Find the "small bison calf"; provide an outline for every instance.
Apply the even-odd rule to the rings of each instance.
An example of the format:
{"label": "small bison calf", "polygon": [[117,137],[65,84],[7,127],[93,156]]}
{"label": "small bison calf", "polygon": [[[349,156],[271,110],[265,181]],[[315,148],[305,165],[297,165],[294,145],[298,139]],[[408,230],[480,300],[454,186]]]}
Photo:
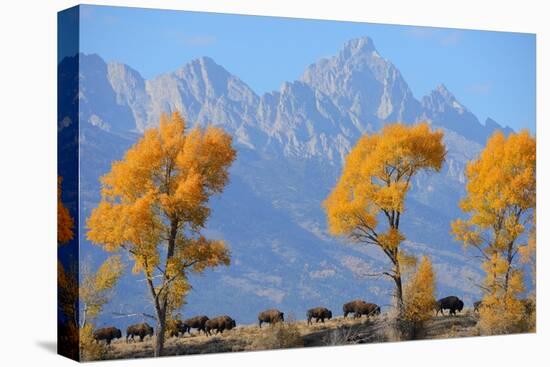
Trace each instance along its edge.
{"label": "small bison calf", "polygon": [[147,323],[138,323],[140,324],[135,324],[130,326],[127,328],[126,341],[128,344],[130,337],[133,341],[135,340],[135,336],[139,336],[140,340],[141,343],[145,337],[146,336],[150,336],[152,337],[154,332],[153,327],[152,327]]}
{"label": "small bison calf", "polygon": [[318,307],[310,309],[307,312],[307,323],[308,325],[312,324],[311,320],[315,317],[316,323],[318,323],[320,319],[323,324],[325,319],[331,320],[332,316],[332,312],[328,309],[324,307]]}
{"label": "small bison calf", "polygon": [[212,330],[216,330],[216,334],[221,333],[225,330],[230,330],[236,327],[236,322],[230,316],[224,315],[225,316],[220,316],[210,319],[205,322],[205,335],[212,335]]}
{"label": "small bison calf", "polygon": [[102,328],[95,330],[93,334],[93,339],[94,337],[95,341],[99,343],[101,340],[105,340],[107,345],[110,345],[112,340],[121,338],[122,336],[121,330],[115,327],[105,327],[107,328]]}
{"label": "small bison calf", "polygon": [[271,309],[259,313],[258,317],[259,325],[260,329],[262,325],[262,323],[266,323],[273,324],[279,322],[284,322],[284,313],[276,309]]}

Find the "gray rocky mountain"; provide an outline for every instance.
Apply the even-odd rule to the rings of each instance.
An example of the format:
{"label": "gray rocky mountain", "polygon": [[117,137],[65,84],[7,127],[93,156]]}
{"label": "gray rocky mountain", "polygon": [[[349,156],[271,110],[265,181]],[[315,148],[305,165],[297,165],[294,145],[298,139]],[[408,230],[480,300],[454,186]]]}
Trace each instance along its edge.
{"label": "gray rocky mountain", "polygon": [[[81,164],[83,198],[81,225],[99,198],[99,179],[146,128],[157,125],[160,113],[180,110],[190,124],[213,124],[221,126],[234,136],[238,157],[231,171],[231,182],[222,196],[212,199],[213,212],[208,228],[208,235],[225,239],[232,250],[232,266],[211,271],[192,279],[193,288],[183,313],[232,314],[241,322],[252,322],[259,309],[276,306],[300,318],[307,308],[323,304],[338,311],[346,300],[361,297],[386,305],[391,302],[391,283],[363,276],[368,270],[383,267],[386,261],[376,249],[366,249],[329,236],[321,204],[337,180],[346,154],[362,134],[378,130],[383,124],[396,121],[410,123],[428,119],[434,127],[443,129],[448,153],[441,173],[418,175],[408,198],[403,223],[407,249],[431,255],[439,274],[438,291],[440,295],[456,294],[470,301],[479,295],[474,283],[480,278],[479,264],[466,255],[449,234],[449,221],[460,215],[457,204],[464,191],[464,166],[478,154],[487,137],[501,126],[489,118],[484,125],[442,85],[418,101],[397,68],[377,52],[370,38],[350,40],[337,55],[308,66],[300,80],[283,83],[279,90],[259,96],[241,80],[207,57],[194,60],[175,71],[147,80],[127,65],[105,62],[97,55],[80,55],[80,78]],[[128,274],[117,289],[117,296],[101,318],[109,323],[111,312],[122,308],[141,312],[149,310],[145,289],[137,276]],[[86,242],[82,233],[82,252],[97,260],[106,256],[101,250]]]}

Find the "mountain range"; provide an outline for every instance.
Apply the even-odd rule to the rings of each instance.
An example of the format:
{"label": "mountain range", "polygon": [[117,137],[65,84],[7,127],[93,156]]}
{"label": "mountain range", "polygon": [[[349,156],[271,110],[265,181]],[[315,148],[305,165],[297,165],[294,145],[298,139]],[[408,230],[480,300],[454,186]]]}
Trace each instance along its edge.
{"label": "mountain range", "polygon": [[[498,129],[508,134],[513,131],[489,118],[483,123],[442,84],[420,99],[416,98],[398,69],[378,53],[370,37],[349,40],[337,54],[308,66],[299,80],[283,83],[278,91],[258,95],[241,80],[208,57],[193,60],[178,69],[147,80],[128,65],[105,61],[97,54],[79,54],[61,61],[59,71],[78,67],[78,79],[69,80],[71,73],[60,73],[61,83],[73,86],[61,97],[68,106],[78,104],[78,117],[70,115],[74,108],[60,107],[58,126],[62,140],[64,131],[78,122],[80,150],[80,228],[85,228],[85,220],[99,201],[99,177],[109,171],[112,161],[119,159],[147,128],[157,126],[161,113],[179,110],[190,125],[219,125],[234,137],[237,159],[231,169],[230,182],[223,194],[211,200],[212,214],[205,233],[211,237],[225,239],[232,252],[232,264],[191,277],[193,288],[182,311],[185,316],[201,313],[209,315],[226,314],[234,316],[238,323],[252,323],[260,310],[275,307],[302,319],[307,308],[324,305],[339,313],[344,302],[358,297],[386,306],[391,303],[392,282],[369,277],[365,274],[388,264],[380,251],[330,236],[321,204],[337,181],[346,155],[361,135],[378,131],[384,124],[398,121],[410,124],[426,120],[435,128],[442,129],[447,150],[446,162],[440,173],[421,173],[415,179],[407,199],[402,224],[407,240],[403,246],[416,253],[430,255],[437,271],[437,291],[439,296],[454,294],[470,302],[480,296],[475,284],[481,280],[480,264],[453,241],[450,233],[450,221],[461,216],[458,203],[464,192],[466,163],[477,156],[489,136]],[[152,312],[143,278],[128,271],[117,287],[112,300],[99,319],[99,324],[136,322],[130,318],[114,320],[114,313]],[[81,259],[96,265],[108,255],[86,241],[84,230],[79,233]]]}

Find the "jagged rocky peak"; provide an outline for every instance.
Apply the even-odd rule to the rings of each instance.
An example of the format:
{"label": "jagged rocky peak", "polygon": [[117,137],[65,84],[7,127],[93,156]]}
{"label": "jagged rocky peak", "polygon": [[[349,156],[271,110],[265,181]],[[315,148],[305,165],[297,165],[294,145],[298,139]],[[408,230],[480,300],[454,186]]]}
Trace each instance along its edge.
{"label": "jagged rocky peak", "polygon": [[423,97],[422,102],[422,106],[426,109],[430,110],[434,112],[443,112],[450,107],[456,111],[461,114],[467,111],[467,110],[456,98],[453,93],[451,93],[445,85],[441,83],[427,96]]}
{"label": "jagged rocky peak", "polygon": [[360,37],[362,38],[353,39],[346,42],[343,48],[340,53],[342,56],[347,57],[358,54],[362,54],[376,52],[376,47],[375,49],[374,43],[370,37]]}
{"label": "jagged rocky peak", "polygon": [[368,36],[347,41],[337,55],[320,61],[307,67],[301,80],[310,85],[314,90],[319,91],[328,96],[340,110],[343,114],[351,114],[358,125],[372,122],[376,128],[383,121],[397,120],[413,122],[420,110],[419,103],[413,96],[411,90],[399,71],[390,61],[384,58],[377,52],[373,42]]}

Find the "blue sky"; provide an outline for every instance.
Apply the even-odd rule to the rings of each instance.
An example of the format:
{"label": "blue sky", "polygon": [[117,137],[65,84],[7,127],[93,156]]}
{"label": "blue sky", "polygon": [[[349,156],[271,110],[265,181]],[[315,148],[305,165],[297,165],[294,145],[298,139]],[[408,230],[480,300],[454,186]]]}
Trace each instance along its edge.
{"label": "blue sky", "polygon": [[439,84],[443,82],[452,93],[483,122],[488,116],[515,129],[529,128],[534,133],[536,116],[535,101],[535,36],[531,34],[480,31],[314,20],[218,14],[116,7],[83,6],[81,10],[81,26],[80,47],[82,52],[98,54],[106,60],[125,63],[137,70],[146,78],[172,71],[191,60],[201,56],[208,56],[240,78],[259,94],[279,88],[282,82],[299,79],[306,66],[321,58],[335,55],[347,40],[364,36],[371,36],[379,53],[396,65],[418,99],[427,94]]}

